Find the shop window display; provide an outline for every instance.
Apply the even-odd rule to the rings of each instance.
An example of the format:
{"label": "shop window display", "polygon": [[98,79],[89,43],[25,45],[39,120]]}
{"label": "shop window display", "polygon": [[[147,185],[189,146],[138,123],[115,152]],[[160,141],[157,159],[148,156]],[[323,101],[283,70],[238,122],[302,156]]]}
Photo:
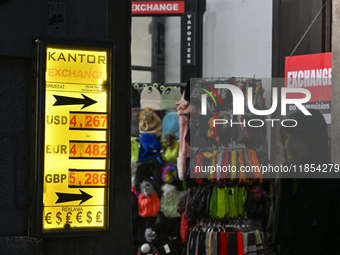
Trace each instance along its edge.
{"label": "shop window display", "polygon": [[[141,92],[140,107],[133,108],[132,134],[133,156],[131,166],[132,175],[133,227],[134,244],[137,251],[146,244],[153,245],[157,251],[164,250],[168,254],[181,254],[184,250],[190,254],[193,250],[218,249],[221,253],[226,252],[230,254],[260,254],[264,251],[266,243],[264,229],[268,217],[270,200],[267,194],[267,183],[260,174],[238,173],[214,173],[209,176],[190,176],[190,167],[197,165],[206,165],[215,166],[219,165],[234,166],[237,170],[242,166],[258,165],[266,162],[266,140],[265,128],[260,130],[238,127],[233,128],[227,125],[215,128],[211,125],[212,119],[220,118],[215,114],[202,116],[192,116],[190,109],[191,102],[186,102],[184,93],[191,93],[189,88],[173,97],[159,97],[166,91],[166,87],[157,94],[157,88],[151,87],[145,87]],[[254,107],[262,110],[264,106],[263,91],[260,80],[230,78],[228,82],[245,90],[247,86],[253,86],[256,92],[254,100]],[[148,159],[136,162],[136,154],[140,155],[144,153],[142,137],[146,135],[153,135],[153,142],[148,142],[151,154]],[[221,99],[225,109],[217,109],[226,118],[231,119],[236,117],[230,114],[231,98],[226,92]],[[151,186],[153,191],[150,195],[149,203],[144,203],[140,197],[145,198],[145,186]],[[145,214],[141,207],[148,208],[153,214]],[[251,114],[247,113],[240,118],[248,119],[252,118]],[[210,110],[216,106],[211,97]],[[144,113],[151,118],[140,118]],[[160,126],[158,118],[163,122]],[[161,101],[166,98],[166,103]],[[167,109],[162,108],[165,104]]]}

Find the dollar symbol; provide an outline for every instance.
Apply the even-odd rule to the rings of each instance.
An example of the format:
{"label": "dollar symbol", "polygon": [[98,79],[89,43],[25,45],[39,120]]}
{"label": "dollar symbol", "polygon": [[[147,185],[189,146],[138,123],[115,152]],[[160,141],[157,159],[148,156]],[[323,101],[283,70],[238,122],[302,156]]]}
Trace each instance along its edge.
{"label": "dollar symbol", "polygon": [[68,212],[66,216],[66,224],[69,224],[73,222],[70,220],[70,216],[73,214],[70,212]]}
{"label": "dollar symbol", "polygon": [[62,218],[59,216],[61,216],[61,212],[58,212],[56,215],[56,216],[58,220],[55,222],[59,225],[62,221]]}
{"label": "dollar symbol", "polygon": [[101,211],[98,211],[96,215],[96,222],[102,222],[102,220],[100,220],[102,213]]}
{"label": "dollar symbol", "polygon": [[52,223],[51,220],[51,212],[47,213],[45,217],[45,222],[46,220],[47,224],[51,224]]}
{"label": "dollar symbol", "polygon": [[76,216],[76,221],[77,219],[78,223],[82,223],[81,216],[82,218],[82,212],[78,212]]}
{"label": "dollar symbol", "polygon": [[92,212],[90,211],[87,212],[87,218],[88,216],[87,222],[90,224],[92,221],[92,217],[91,216]]}

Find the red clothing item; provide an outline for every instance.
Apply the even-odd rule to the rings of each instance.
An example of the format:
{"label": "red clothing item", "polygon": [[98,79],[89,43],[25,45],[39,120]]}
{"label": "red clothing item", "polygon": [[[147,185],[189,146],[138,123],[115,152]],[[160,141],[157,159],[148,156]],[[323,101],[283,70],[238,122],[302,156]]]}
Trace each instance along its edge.
{"label": "red clothing item", "polygon": [[[223,152],[222,163],[222,168],[224,165],[227,169],[228,167],[229,161],[228,150],[225,150],[224,154]],[[228,178],[228,171],[221,171],[220,175],[220,179],[224,179]]]}
{"label": "red clothing item", "polygon": [[135,188],[133,186],[131,190],[137,197],[137,192]]}
{"label": "red clothing item", "polygon": [[156,217],[157,214],[160,210],[160,202],[159,198],[156,193],[154,193],[148,197],[145,197],[143,193],[141,193],[138,198],[139,209],[139,213],[141,216],[142,217]]}
{"label": "red clothing item", "polygon": [[219,237],[220,251],[219,255],[227,255],[227,248],[226,237],[226,233],[222,232],[218,233],[220,234]]}
{"label": "red clothing item", "polygon": [[214,166],[216,170],[213,174],[213,179],[214,183],[217,183],[217,173],[218,159],[218,154],[217,152],[214,156]]}
{"label": "red clothing item", "polygon": [[238,255],[244,255],[243,239],[242,238],[241,232],[237,232],[238,249]]}
{"label": "red clothing item", "polygon": [[196,172],[197,167],[199,169],[200,169],[202,165],[202,154],[197,154],[196,157],[196,163],[194,167],[194,173],[195,177],[200,178],[201,176],[200,177],[200,172],[198,171]]}
{"label": "red clothing item", "polygon": [[187,237],[189,227],[189,223],[186,217],[185,218],[185,213],[182,214],[181,224],[180,231],[181,237],[183,242],[185,242]]}

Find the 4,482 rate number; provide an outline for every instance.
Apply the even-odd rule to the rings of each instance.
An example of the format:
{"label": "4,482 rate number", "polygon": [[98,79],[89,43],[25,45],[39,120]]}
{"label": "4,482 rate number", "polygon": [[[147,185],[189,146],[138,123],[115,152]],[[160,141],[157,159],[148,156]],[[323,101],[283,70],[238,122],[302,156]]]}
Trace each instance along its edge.
{"label": "4,482 rate number", "polygon": [[69,158],[106,158],[107,156],[107,143],[105,142],[98,142],[78,141],[70,141],[69,144],[70,151],[69,152]]}

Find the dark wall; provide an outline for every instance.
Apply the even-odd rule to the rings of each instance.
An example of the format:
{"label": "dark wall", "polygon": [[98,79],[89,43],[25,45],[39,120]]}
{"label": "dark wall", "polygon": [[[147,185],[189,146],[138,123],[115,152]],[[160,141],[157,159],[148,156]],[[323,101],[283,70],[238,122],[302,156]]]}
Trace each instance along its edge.
{"label": "dark wall", "polygon": [[[284,60],[286,56],[295,55],[312,54],[326,52],[330,51],[331,47],[331,0],[274,0],[273,3],[273,70],[272,68],[273,77],[284,77]],[[312,25],[312,23],[315,18],[321,9],[321,11],[319,15]],[[296,47],[301,39],[301,42],[297,48]],[[309,32],[305,33],[310,26]]]}
{"label": "dark wall", "polygon": [[11,58],[4,57],[0,59],[0,98],[1,102],[0,115],[0,156],[1,154],[0,164],[0,236],[27,235],[29,196],[29,178],[30,146],[30,122],[31,76],[31,59]]}
{"label": "dark wall", "polygon": [[[107,17],[106,36],[98,39],[113,39],[115,43],[115,52],[114,97],[113,101],[114,107],[114,143],[115,151],[112,159],[115,163],[113,171],[114,182],[110,184],[113,188],[110,196],[114,199],[110,209],[110,215],[112,219],[112,233],[99,236],[36,239],[28,236],[29,208],[29,199],[30,145],[35,141],[30,141],[31,123],[32,65],[32,59],[28,57],[0,56],[0,98],[1,102],[0,113],[0,242],[0,254],[50,254],[54,255],[69,254],[99,254],[132,254],[131,216],[130,212],[131,204],[130,150],[131,78],[130,48],[131,36],[131,1],[107,0],[108,12],[99,14]],[[93,8],[86,10],[90,13],[95,13]],[[1,36],[1,41],[6,40],[6,36]],[[31,47],[31,39],[29,44],[26,48]],[[15,2],[14,0],[7,3]]]}
{"label": "dark wall", "polygon": [[[284,78],[284,73],[285,57],[292,55],[300,55],[327,52],[331,51],[331,12],[332,0],[273,0],[273,36],[272,59],[272,78]],[[271,144],[272,151],[275,151],[271,158],[271,164],[282,164],[282,146],[279,136],[279,125],[273,127],[272,131]],[[279,104],[275,116],[272,117],[279,120],[282,116],[280,114],[281,110]],[[284,86],[282,81],[279,86]],[[315,18],[321,9],[319,16]],[[310,26],[310,29],[306,32]]]}

